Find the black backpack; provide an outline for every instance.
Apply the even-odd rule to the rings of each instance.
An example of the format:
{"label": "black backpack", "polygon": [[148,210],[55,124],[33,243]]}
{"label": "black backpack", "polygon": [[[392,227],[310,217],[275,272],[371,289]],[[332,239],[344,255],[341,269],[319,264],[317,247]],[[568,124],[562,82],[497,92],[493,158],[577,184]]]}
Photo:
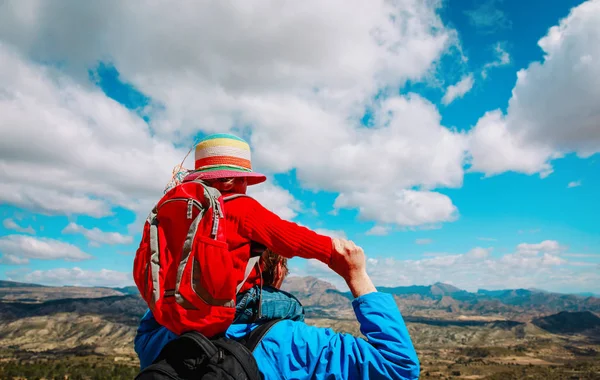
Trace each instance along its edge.
{"label": "black backpack", "polygon": [[252,353],[264,336],[278,320],[272,320],[256,328],[243,339],[237,341],[221,336],[210,339],[197,332],[187,332],[167,344],[153,364],[142,370],[135,379],[140,380],[176,380],[191,379],[218,380],[223,379],[234,380],[258,380],[262,378]]}

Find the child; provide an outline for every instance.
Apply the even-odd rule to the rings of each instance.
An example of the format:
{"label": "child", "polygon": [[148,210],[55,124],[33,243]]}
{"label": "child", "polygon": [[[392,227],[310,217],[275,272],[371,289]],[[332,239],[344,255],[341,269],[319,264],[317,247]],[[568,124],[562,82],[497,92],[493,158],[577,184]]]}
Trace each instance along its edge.
{"label": "child", "polygon": [[[225,202],[226,228],[226,237],[229,250],[234,258],[235,273],[243,274],[250,257],[251,243],[257,243],[288,258],[299,256],[308,259],[317,259],[328,265],[332,254],[341,252],[346,248],[345,241],[324,236],[291,222],[283,220],[250,197],[238,196]],[[215,134],[207,137],[198,143],[195,149],[195,168],[182,181],[200,180],[220,191],[224,197],[246,194],[247,187],[258,184],[267,180],[264,175],[252,171],[250,147],[245,141],[231,134]],[[237,279],[237,283],[243,282],[238,299],[242,302],[245,297],[240,294],[247,291],[256,292],[255,286],[260,283],[260,274],[255,267],[244,282],[244,276]],[[279,299],[283,293],[268,291],[261,295],[268,297],[272,295]],[[291,303],[298,301],[286,296]],[[238,312],[237,320],[244,319]]]}
{"label": "child", "polygon": [[262,277],[264,288],[256,285],[247,291],[238,295],[236,307],[236,316],[233,324],[253,323],[251,322],[260,323],[275,319],[285,319],[297,321],[304,321],[305,312],[303,307],[296,297],[291,294],[280,289],[284,279],[288,275],[289,271],[287,267],[287,258],[278,255],[267,249],[262,255]]}

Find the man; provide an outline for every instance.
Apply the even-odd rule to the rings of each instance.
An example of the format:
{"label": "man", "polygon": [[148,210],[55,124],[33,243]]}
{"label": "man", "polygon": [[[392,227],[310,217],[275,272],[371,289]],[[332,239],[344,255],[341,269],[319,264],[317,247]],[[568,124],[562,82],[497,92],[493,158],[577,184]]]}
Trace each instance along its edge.
{"label": "man", "polygon": [[[366,272],[366,262],[363,250],[350,241],[342,241],[343,247],[331,260],[330,267],[345,280],[354,297],[352,303],[361,331],[368,341],[344,333],[336,333],[330,329],[311,326],[299,321],[285,320],[274,325],[264,337],[253,353],[259,368],[265,379],[399,379],[418,379],[420,370],[417,355],[401,315],[391,295],[378,292]],[[151,364],[166,344],[178,336],[155,322],[148,312],[142,320],[135,341],[135,348],[143,368]],[[286,274],[285,262],[281,260],[271,260],[271,268],[265,268],[266,272],[273,273],[270,285],[279,288]],[[257,324],[234,324],[226,331],[226,336],[233,339],[240,339],[256,328]]]}

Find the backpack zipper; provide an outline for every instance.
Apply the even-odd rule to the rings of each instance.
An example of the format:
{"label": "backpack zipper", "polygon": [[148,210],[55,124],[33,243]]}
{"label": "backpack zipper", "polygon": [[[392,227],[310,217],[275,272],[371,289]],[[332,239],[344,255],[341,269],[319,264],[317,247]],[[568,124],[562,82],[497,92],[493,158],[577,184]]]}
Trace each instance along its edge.
{"label": "backpack zipper", "polygon": [[157,213],[161,207],[168,203],[178,201],[183,201],[188,203],[188,216],[192,205],[197,207],[200,210],[204,209],[201,203],[192,198],[174,198],[168,200],[164,202],[157,208]]}
{"label": "backpack zipper", "polygon": [[191,199],[188,199],[187,217],[187,219],[192,219],[193,213],[193,199],[190,198]]}

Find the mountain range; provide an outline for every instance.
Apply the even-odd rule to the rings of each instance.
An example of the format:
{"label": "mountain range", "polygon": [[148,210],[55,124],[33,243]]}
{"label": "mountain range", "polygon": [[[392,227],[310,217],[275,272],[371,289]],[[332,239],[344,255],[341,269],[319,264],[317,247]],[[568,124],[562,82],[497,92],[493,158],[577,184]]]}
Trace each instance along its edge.
{"label": "mountain range", "polygon": [[[467,292],[447,284],[437,283],[432,285],[387,288],[383,287],[378,290],[392,294],[417,342],[421,344],[444,344],[487,341],[491,335],[496,339],[512,339],[528,335],[539,338],[551,334],[572,334],[584,332],[589,338],[600,341],[600,298],[560,294],[521,289],[512,290]],[[140,318],[147,308],[134,287],[118,288],[86,287],[55,287],[0,281],[0,345],[10,349],[30,352],[81,353],[133,355],[133,338]],[[307,322],[360,335],[351,306],[352,294],[340,291],[329,283],[313,277],[289,277],[282,288],[296,296],[306,309]]]}
{"label": "mountain range", "polygon": [[[428,286],[378,287],[378,291],[392,294],[404,316],[412,316],[449,319],[479,319],[528,321],[534,318],[566,311],[573,312],[589,311],[595,313],[600,313],[600,298],[596,297],[555,293],[537,290],[521,289],[493,290],[479,290],[475,292],[469,292],[444,283],[436,283]],[[307,309],[308,315],[315,316],[340,317],[352,312],[350,308],[351,293],[341,292],[328,282],[312,277],[289,277],[281,288],[295,295]]]}

